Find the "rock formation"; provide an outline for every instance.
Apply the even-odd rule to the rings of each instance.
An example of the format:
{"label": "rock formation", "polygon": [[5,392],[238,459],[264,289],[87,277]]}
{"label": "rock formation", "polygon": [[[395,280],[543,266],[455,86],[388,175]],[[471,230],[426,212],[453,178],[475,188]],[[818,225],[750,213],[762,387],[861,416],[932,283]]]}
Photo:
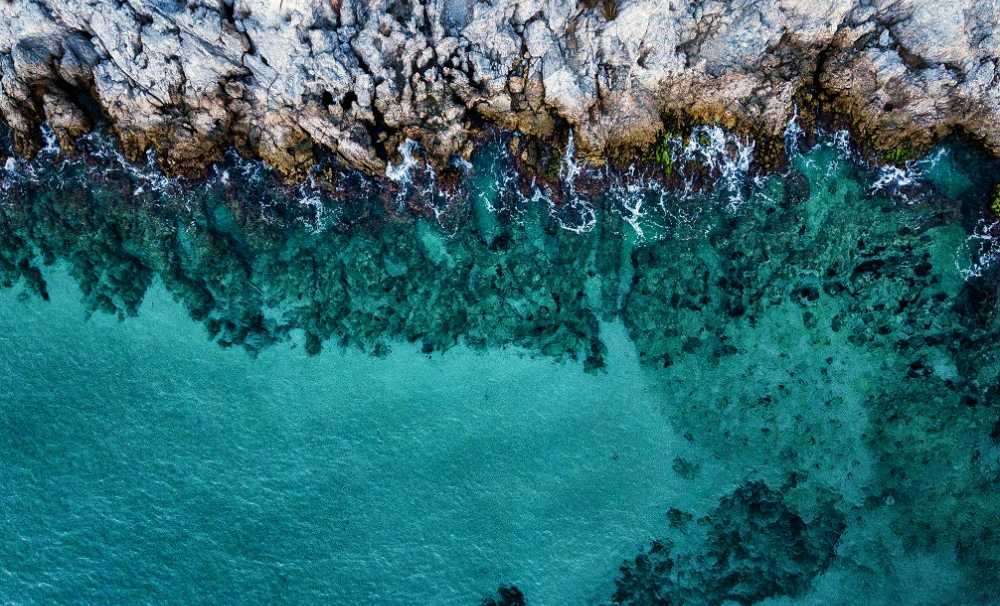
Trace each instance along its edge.
{"label": "rock formation", "polygon": [[846,526],[843,514],[826,505],[808,522],[786,504],[781,493],[760,482],[748,482],[723,498],[702,522],[709,527],[699,553],[679,557],[673,553],[670,542],[654,541],[649,548],[621,566],[621,575],[617,580],[613,603],[631,606],[671,606],[675,604],[696,604],[701,605],[733,603],[748,606],[775,596],[803,594],[813,578],[826,569],[834,558],[836,545]]}
{"label": "rock formation", "polygon": [[816,110],[842,115],[875,150],[917,147],[959,130],[1000,154],[1000,88],[996,77],[1000,52],[1000,0],[734,0],[185,0],[0,0],[0,113],[12,129],[17,150],[28,155],[40,147],[39,124],[47,120],[65,148],[99,118],[111,123],[129,157],[136,158],[152,147],[170,173],[199,174],[229,146],[267,161],[288,177],[301,173],[322,149],[333,153],[350,167],[381,174],[403,140],[415,139],[438,164],[470,151],[472,140],[487,125],[498,125],[544,139],[562,137],[572,128],[578,153],[597,163],[611,154],[652,144],[667,118],[721,123],[776,140],[799,105],[806,119]]}

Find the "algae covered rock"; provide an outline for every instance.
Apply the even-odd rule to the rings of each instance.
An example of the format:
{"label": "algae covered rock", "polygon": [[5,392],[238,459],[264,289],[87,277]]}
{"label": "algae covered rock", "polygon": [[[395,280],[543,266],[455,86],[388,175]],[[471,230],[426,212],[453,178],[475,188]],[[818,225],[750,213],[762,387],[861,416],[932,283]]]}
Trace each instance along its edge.
{"label": "algae covered rock", "polygon": [[669,540],[654,541],[650,547],[622,566],[612,603],[640,606],[737,603],[749,606],[770,597],[800,595],[807,590],[811,581],[828,567],[834,557],[837,543],[846,526],[845,515],[827,504],[808,521],[786,504],[781,493],[760,482],[749,482],[722,498],[719,504],[698,523],[707,527],[704,539],[693,552],[677,554]]}

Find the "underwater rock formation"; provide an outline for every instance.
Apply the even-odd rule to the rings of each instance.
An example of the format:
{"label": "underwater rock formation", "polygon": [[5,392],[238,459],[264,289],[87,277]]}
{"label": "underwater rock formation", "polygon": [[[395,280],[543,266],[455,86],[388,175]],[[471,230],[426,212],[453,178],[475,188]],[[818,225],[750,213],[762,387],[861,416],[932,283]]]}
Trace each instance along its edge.
{"label": "underwater rock formation", "polygon": [[785,503],[780,493],[759,482],[749,482],[722,499],[717,507],[698,523],[709,525],[701,550],[693,554],[677,555],[669,542],[654,541],[648,549],[621,567],[621,575],[617,580],[613,603],[631,606],[658,606],[738,603],[742,605],[751,605],[770,597],[801,595],[808,587],[810,582],[828,567],[834,557],[836,545],[846,526],[844,514],[827,505],[807,522]]}
{"label": "underwater rock formation", "polygon": [[486,598],[482,601],[481,606],[525,606],[526,603],[524,594],[515,586],[512,585],[508,586],[502,586],[498,589],[496,598],[490,597]]}
{"label": "underwater rock formation", "polygon": [[27,155],[39,149],[38,124],[48,121],[64,147],[100,120],[110,121],[127,155],[136,160],[152,147],[169,173],[200,174],[229,147],[262,158],[286,176],[301,175],[323,149],[333,153],[349,167],[382,174],[405,138],[416,140],[437,165],[472,152],[471,140],[489,123],[550,140],[572,129],[579,153],[595,163],[626,149],[649,147],[663,129],[664,115],[704,123],[716,121],[756,133],[763,143],[777,141],[799,104],[802,113],[833,112],[846,118],[867,145],[901,158],[951,132],[965,132],[1000,154],[1000,88],[997,83],[1000,13],[998,0],[812,1],[786,0],[755,2],[628,0],[541,1],[473,0],[284,0],[154,0],[8,0],[0,3],[0,114],[12,129],[17,148]]}

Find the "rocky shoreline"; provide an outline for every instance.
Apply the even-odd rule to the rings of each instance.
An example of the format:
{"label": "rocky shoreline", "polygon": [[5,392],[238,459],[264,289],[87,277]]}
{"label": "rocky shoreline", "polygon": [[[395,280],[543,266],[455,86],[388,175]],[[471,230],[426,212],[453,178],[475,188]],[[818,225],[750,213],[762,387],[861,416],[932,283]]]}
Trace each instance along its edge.
{"label": "rocky shoreline", "polygon": [[64,149],[100,122],[111,125],[128,157],[137,161],[152,148],[168,174],[199,176],[231,146],[247,157],[263,159],[289,180],[301,177],[321,154],[332,153],[348,167],[383,175],[406,138],[416,141],[437,167],[470,155],[476,139],[493,126],[518,131],[541,147],[564,143],[571,131],[578,155],[594,164],[642,156],[678,123],[714,123],[755,136],[761,164],[778,157],[784,129],[795,114],[807,130],[824,115],[849,126],[859,144],[891,160],[908,159],[947,135],[962,134],[1000,155],[1000,1],[959,0],[955,2],[859,0],[753,2],[624,0],[570,2],[345,0],[204,0],[183,2],[172,0],[7,0],[0,3],[0,114],[11,130],[15,150],[29,156],[41,148],[40,124],[48,122]]}

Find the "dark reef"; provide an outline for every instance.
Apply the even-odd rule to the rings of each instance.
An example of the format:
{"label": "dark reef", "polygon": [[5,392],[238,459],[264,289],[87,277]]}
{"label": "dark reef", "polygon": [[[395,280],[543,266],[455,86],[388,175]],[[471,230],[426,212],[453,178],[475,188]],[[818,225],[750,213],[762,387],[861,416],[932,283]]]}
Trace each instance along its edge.
{"label": "dark reef", "polygon": [[498,588],[496,598],[492,597],[487,597],[482,601],[481,606],[525,606],[526,602],[523,594],[516,586],[511,585]]}
{"label": "dark reef", "polygon": [[782,494],[759,482],[749,482],[723,498],[715,509],[699,522],[709,526],[700,552],[677,556],[669,541],[654,541],[649,548],[622,566],[612,602],[631,606],[717,604],[732,602],[748,605],[776,596],[795,596],[804,592],[815,577],[826,569],[834,557],[836,544],[846,526],[844,515],[829,506],[807,522],[784,502]]}

